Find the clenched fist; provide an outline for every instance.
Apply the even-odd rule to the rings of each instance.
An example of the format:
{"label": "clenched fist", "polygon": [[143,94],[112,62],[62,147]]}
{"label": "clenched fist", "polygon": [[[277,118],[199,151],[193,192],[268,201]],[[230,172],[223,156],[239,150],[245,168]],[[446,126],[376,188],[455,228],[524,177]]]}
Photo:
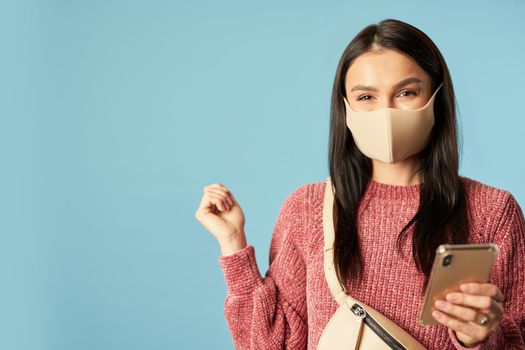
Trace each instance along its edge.
{"label": "clenched fist", "polygon": [[216,238],[221,248],[223,256],[232,254],[243,248],[247,245],[244,230],[245,218],[241,208],[231,192],[224,186],[219,183],[214,183],[204,187],[204,194],[195,215],[196,219]]}

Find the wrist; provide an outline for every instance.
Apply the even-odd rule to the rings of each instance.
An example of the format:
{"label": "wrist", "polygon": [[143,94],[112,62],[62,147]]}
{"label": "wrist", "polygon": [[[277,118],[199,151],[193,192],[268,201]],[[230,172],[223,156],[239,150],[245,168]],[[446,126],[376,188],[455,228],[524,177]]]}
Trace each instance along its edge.
{"label": "wrist", "polygon": [[469,348],[474,348],[478,346],[481,342],[477,341],[479,342],[471,343],[465,343],[458,338],[459,343],[464,347]]}
{"label": "wrist", "polygon": [[230,237],[227,237],[220,240],[218,242],[220,246],[222,256],[226,256],[231,255],[246,247],[247,243],[246,238],[244,232],[240,233],[242,234],[237,234]]}

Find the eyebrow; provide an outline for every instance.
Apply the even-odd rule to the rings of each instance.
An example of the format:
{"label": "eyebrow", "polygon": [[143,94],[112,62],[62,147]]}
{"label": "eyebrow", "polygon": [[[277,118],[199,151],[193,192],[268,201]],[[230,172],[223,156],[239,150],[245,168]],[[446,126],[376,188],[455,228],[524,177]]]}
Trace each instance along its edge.
{"label": "eyebrow", "polygon": [[[398,88],[408,84],[411,83],[422,83],[422,80],[416,77],[411,77],[402,80],[395,85],[394,88]],[[377,88],[374,87],[358,84],[353,86],[350,92],[356,91],[357,90],[370,91],[377,92]]]}

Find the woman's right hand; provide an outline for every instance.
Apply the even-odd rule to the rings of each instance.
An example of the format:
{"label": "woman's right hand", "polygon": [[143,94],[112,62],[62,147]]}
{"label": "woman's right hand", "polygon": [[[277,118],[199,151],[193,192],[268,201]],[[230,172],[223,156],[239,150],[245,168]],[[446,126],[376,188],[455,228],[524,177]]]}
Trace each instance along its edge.
{"label": "woman's right hand", "polygon": [[219,183],[214,183],[204,187],[204,193],[199,206],[195,214],[196,219],[217,239],[222,251],[222,255],[230,255],[243,248],[247,245],[244,231],[245,219],[243,212],[233,195],[226,187]]}

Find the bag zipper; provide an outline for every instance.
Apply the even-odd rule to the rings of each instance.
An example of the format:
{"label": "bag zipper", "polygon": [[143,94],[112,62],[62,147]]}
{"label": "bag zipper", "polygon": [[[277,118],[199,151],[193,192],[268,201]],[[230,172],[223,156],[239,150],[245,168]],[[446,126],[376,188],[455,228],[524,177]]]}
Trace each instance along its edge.
{"label": "bag zipper", "polygon": [[369,326],[391,349],[400,350],[408,350],[393,337],[370,316],[358,303],[354,303],[351,309],[354,314],[363,318],[365,324]]}

